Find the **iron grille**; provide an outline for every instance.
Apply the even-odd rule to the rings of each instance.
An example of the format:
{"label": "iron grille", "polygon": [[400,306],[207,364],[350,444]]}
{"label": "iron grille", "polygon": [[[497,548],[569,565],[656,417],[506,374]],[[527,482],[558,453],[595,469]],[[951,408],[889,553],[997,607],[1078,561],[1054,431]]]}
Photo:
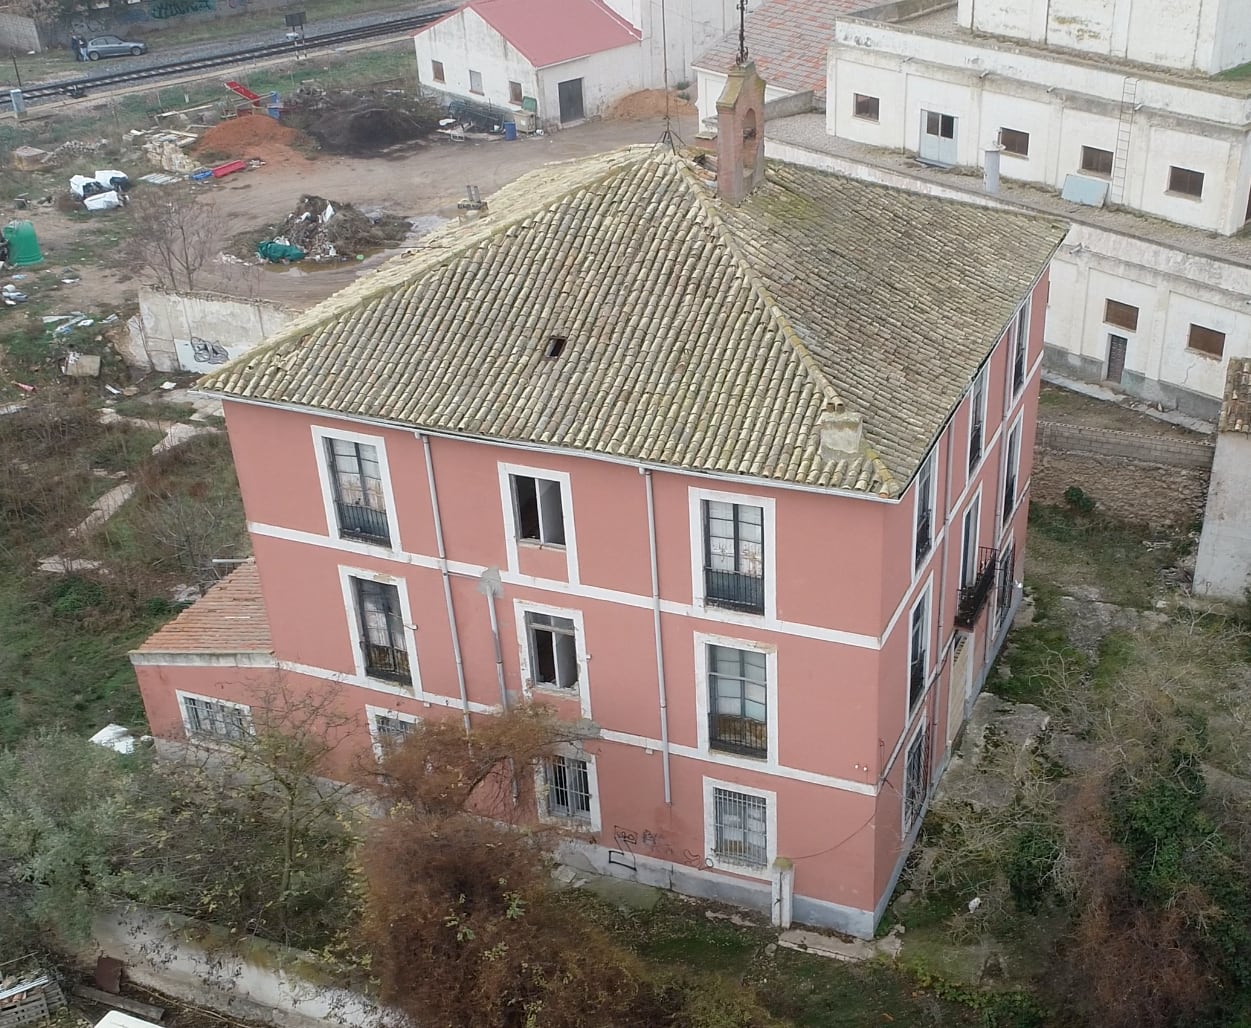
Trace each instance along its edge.
{"label": "iron grille", "polygon": [[252,732],[250,714],[244,709],[225,703],[191,697],[184,697],[183,706],[189,731],[194,736],[202,736],[231,741],[240,741]]}
{"label": "iron grille", "polygon": [[371,677],[395,680],[404,683],[410,683],[411,677],[408,656],[404,649],[387,645],[365,642],[363,644],[366,674]]}
{"label": "iron grille", "polygon": [[549,759],[546,765],[547,807],[548,815],[589,820],[591,815],[591,795],[589,771],[587,760],[558,755]]}
{"label": "iron grille", "polygon": [[709,744],[711,749],[757,757],[766,757],[768,752],[767,731],[767,723],[751,718],[711,712],[709,716]]}
{"label": "iron grille", "polygon": [[905,776],[904,809],[905,831],[909,830],[913,827],[923,811],[929,788],[931,751],[930,727],[928,723],[918,734],[908,748]]}
{"label": "iron grille", "polygon": [[722,862],[763,868],[768,862],[767,804],[764,798],[716,788],[714,794],[715,841],[714,853]]}
{"label": "iron grille", "polygon": [[916,562],[918,566],[930,551],[932,543],[931,530],[932,514],[926,509],[918,515],[916,529]]}
{"label": "iron grille", "polygon": [[365,505],[336,501],[335,505],[338,515],[341,534],[346,537],[357,538],[369,541],[378,541],[390,545],[388,517],[386,512]]}
{"label": "iron grille", "polygon": [[385,751],[392,749],[398,746],[413,732],[413,723],[400,718],[377,713],[374,717],[375,736],[380,747]]}
{"label": "iron grille", "polygon": [[960,589],[959,602],[955,623],[959,628],[971,629],[988,601],[996,582],[998,553],[992,547],[981,547],[978,551],[977,570],[972,582]]}
{"label": "iron grille", "polygon": [[998,562],[997,575],[997,610],[996,617],[998,625],[1002,625],[1011,607],[1014,593],[1014,571],[1015,555],[1013,543],[1009,543]]}
{"label": "iron grille", "polygon": [[764,613],[764,582],[763,577],[731,572],[718,571],[705,567],[705,598],[710,605],[749,612]]}

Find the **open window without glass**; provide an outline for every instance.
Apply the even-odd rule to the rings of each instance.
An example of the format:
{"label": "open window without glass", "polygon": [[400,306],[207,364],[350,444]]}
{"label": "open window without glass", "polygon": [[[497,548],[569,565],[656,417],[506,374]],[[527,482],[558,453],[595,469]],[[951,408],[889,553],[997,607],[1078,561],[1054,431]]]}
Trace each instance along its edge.
{"label": "open window without glass", "polygon": [[530,670],[534,686],[565,691],[577,690],[579,675],[577,654],[576,627],[572,619],[527,610],[525,618],[530,656]]}
{"label": "open window without glass", "polygon": [[511,479],[517,537],[520,540],[555,546],[565,546],[566,537],[561,486],[559,481],[514,474]]}

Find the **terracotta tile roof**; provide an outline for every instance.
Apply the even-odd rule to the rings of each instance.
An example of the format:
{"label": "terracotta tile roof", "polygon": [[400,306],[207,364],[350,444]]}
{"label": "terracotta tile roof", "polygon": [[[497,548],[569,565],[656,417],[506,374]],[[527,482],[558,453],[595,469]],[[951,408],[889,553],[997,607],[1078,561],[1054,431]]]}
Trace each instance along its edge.
{"label": "terracotta tile roof", "polygon": [[1226,432],[1237,432],[1251,434],[1251,359],[1243,358],[1231,358],[1228,365],[1225,392],[1217,431]]}
{"label": "terracotta tile roof", "polygon": [[[262,347],[201,380],[208,392],[420,426],[430,430],[600,453],[653,464],[897,496],[1063,236],[1064,224],[882,187],[792,166],[770,165],[764,183],[737,208],[720,202],[701,168],[667,151],[636,147],[539,170],[492,197],[487,217],[447,229],[306,313]],[[863,441],[854,455],[825,459],[818,436],[823,414],[843,409],[863,416]],[[553,338],[567,340],[559,357],[546,356]]]}
{"label": "terracotta tile roof", "polygon": [[472,0],[460,10],[472,10],[514,47],[537,69],[638,42],[642,33],[599,0]]}
{"label": "terracotta tile roof", "polygon": [[[772,87],[792,92],[812,91],[821,97],[826,93],[828,51],[833,42],[836,18],[881,4],[882,0],[768,0],[746,16],[745,33],[748,49],[760,75]],[[724,73],[734,65],[739,45],[737,28],[692,62],[695,68]]]}
{"label": "terracotta tile roof", "polygon": [[211,588],[197,601],[147,639],[135,652],[185,654],[272,653],[273,646],[261,591],[259,574],[254,560],[249,560]]}

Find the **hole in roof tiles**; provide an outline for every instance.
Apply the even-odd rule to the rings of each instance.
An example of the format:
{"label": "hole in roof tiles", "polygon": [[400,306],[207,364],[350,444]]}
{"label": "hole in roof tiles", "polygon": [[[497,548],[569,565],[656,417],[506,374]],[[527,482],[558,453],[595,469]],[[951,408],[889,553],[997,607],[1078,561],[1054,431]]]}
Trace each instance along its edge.
{"label": "hole in roof tiles", "polygon": [[556,358],[560,357],[566,346],[567,340],[565,336],[554,335],[549,338],[545,353],[546,357],[551,358]]}

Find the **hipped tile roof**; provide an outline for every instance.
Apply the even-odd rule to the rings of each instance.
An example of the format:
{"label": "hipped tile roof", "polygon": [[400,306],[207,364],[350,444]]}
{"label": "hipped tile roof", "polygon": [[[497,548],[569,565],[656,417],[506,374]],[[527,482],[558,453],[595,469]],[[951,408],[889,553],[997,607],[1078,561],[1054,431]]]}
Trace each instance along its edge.
{"label": "hipped tile roof", "polygon": [[255,560],[248,560],[211,588],[197,601],[147,639],[135,653],[192,654],[272,653],[273,646]]}
{"label": "hipped tile roof", "polygon": [[[931,198],[791,166],[770,164],[763,184],[736,208],[720,202],[701,167],[668,151],[634,147],[532,172],[494,196],[486,217],[446,229],[308,312],[262,347],[205,378],[201,387],[217,394],[325,410],[467,436],[589,451],[639,462],[897,496],[1061,239],[1066,226],[1028,216]],[[864,418],[863,444],[857,454],[829,461],[821,455],[817,428],[823,413],[844,408]],[[559,357],[546,356],[556,337],[567,340]]]}

